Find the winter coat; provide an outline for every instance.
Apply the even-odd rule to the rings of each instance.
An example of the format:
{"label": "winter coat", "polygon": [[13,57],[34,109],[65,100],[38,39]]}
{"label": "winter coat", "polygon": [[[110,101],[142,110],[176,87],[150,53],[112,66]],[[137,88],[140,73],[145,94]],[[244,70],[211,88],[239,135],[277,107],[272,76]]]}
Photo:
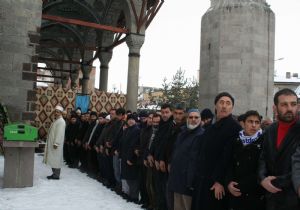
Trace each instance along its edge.
{"label": "winter coat", "polygon": [[173,125],[173,117],[170,117],[169,120],[168,120],[165,122],[161,120],[159,126],[158,131],[157,131],[154,139],[150,149],[150,154],[153,155],[155,160],[162,160],[161,158],[163,151],[164,147],[163,146],[165,142],[170,137]]}
{"label": "winter coat", "polygon": [[95,127],[96,125],[97,127],[97,122],[95,121],[91,121],[93,122],[90,122],[88,127],[86,131],[82,142],[84,143],[82,144],[88,143],[89,140],[93,130]]}
{"label": "winter coat", "polygon": [[147,127],[143,127],[140,132],[140,139],[138,144],[136,148],[137,149],[139,150],[139,156],[138,158],[139,164],[143,164],[143,161],[147,153],[151,136],[152,136],[153,131],[152,126],[145,126]]}
{"label": "winter coat", "polygon": [[91,138],[90,143],[89,141],[89,146],[92,147],[94,147],[96,143],[97,140],[101,134],[105,125],[106,124],[103,124],[97,123],[95,130],[92,137]]}
{"label": "winter coat", "polygon": [[300,145],[298,145],[297,149],[293,156],[292,157],[292,179],[294,187],[296,192],[298,192],[298,191],[300,187]]}
{"label": "winter coat", "polygon": [[103,145],[101,146],[105,146],[106,143],[110,143],[112,145],[114,140],[115,142],[117,137],[117,136],[120,132],[122,130],[123,122],[123,121],[115,119],[112,120],[106,124],[101,134],[96,142],[97,147],[98,146]]}
{"label": "winter coat", "polygon": [[191,196],[192,194],[191,188],[193,187],[192,184],[196,175],[187,173],[190,172],[189,167],[193,167],[192,161],[196,158],[191,156],[197,154],[193,150],[193,146],[195,141],[201,141],[201,135],[205,132],[200,126],[192,130],[188,130],[186,126],[178,136],[173,149],[173,154],[171,160],[171,166],[168,183],[168,188],[171,192],[175,192],[179,194],[187,195]]}
{"label": "winter coat", "polygon": [[198,165],[196,169],[198,171],[197,176],[199,177],[196,189],[195,189],[192,207],[193,210],[223,210],[227,208],[226,199],[217,200],[214,195],[214,191],[209,190],[213,185],[216,182],[220,183],[226,189],[225,182],[227,169],[229,165],[232,153],[232,148],[234,140],[238,137],[241,127],[232,117],[232,115],[229,116],[221,119],[206,129],[202,137],[203,141],[196,142],[195,148],[198,148],[199,153],[198,158]]}
{"label": "winter coat", "polygon": [[165,161],[165,163],[170,163],[171,161],[173,150],[174,149],[174,145],[179,134],[182,130],[183,124],[176,124],[173,120],[172,126],[170,130],[170,133],[167,139],[164,139],[166,140],[162,142],[161,150],[160,154],[160,158],[158,159]]}
{"label": "winter coat", "polygon": [[[62,117],[60,117],[54,121],[50,127],[46,144],[45,149],[44,159],[44,163],[45,163],[53,168],[61,168],[61,167],[63,163],[63,149],[65,134],[65,128],[66,124]],[[55,150],[52,145],[56,145],[57,147]]]}
{"label": "winter coat", "polygon": [[[140,130],[137,125],[133,125],[133,126],[127,128],[123,133],[123,135],[120,141],[119,149],[119,156],[121,159],[121,178],[127,180],[137,180],[138,178],[139,168],[137,162],[137,157],[134,151],[139,140]],[[134,164],[131,166],[127,164],[127,160]]]}
{"label": "winter coat", "polygon": [[259,176],[259,182],[269,176],[276,176],[277,178],[271,182],[274,186],[283,190],[275,194],[267,192],[266,197],[267,206],[267,210],[292,210],[300,209],[300,203],[296,192],[293,187],[292,178],[292,157],[296,150],[300,142],[300,122],[295,123],[288,131],[287,135],[284,138],[278,150],[276,147],[277,136],[278,126],[277,122],[271,125],[267,128],[265,132],[263,144],[263,148],[259,163],[259,168],[258,172]]}
{"label": "winter coat", "polygon": [[89,126],[89,123],[88,122],[84,122],[80,121],[80,124],[78,133],[76,139],[82,142],[83,142],[83,140]]}
{"label": "winter coat", "polygon": [[75,143],[75,139],[77,138],[79,130],[80,124],[81,123],[77,122],[73,124],[71,123],[70,123],[66,126],[65,137],[65,141],[69,143]]}
{"label": "winter coat", "polygon": [[240,197],[236,197],[232,195],[228,192],[230,206],[232,210],[255,210],[253,209],[261,210],[265,210],[264,194],[264,190],[258,182],[257,179],[257,175],[258,161],[261,153],[263,137],[261,135],[256,141],[250,144],[244,146],[240,138],[236,139],[233,146],[232,157],[229,168],[228,173],[228,183],[223,187],[227,188],[228,184],[232,181],[237,182],[238,184],[237,188],[240,189],[242,195]]}

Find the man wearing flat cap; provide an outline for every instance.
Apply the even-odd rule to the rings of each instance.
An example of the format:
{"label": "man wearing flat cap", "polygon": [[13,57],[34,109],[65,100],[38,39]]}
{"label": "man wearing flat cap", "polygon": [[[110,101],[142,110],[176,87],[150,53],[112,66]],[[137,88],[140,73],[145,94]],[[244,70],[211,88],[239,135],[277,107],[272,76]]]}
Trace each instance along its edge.
{"label": "man wearing flat cap", "polygon": [[226,170],[228,168],[231,156],[233,142],[239,135],[239,131],[241,130],[241,126],[233,119],[232,114],[234,103],[234,99],[228,92],[222,92],[217,95],[214,100],[216,117],[213,124],[206,129],[199,144],[194,146],[199,148],[198,160],[198,176],[197,183],[193,200],[193,210],[221,210],[228,209],[225,194],[225,188],[224,190]]}
{"label": "man wearing flat cap", "polygon": [[51,125],[49,131],[47,140],[45,148],[44,161],[45,164],[49,165],[52,169],[53,174],[49,176],[46,177],[49,179],[57,180],[61,177],[60,176],[61,167],[63,163],[63,149],[65,134],[65,130],[66,124],[63,118],[62,117],[62,113],[64,110],[62,106],[58,105],[55,108],[55,120]]}

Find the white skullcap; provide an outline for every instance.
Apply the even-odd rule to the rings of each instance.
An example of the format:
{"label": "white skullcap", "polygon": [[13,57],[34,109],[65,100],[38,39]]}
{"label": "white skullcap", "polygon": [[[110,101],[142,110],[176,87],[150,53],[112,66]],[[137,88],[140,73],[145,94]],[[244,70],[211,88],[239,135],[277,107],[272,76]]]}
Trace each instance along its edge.
{"label": "white skullcap", "polygon": [[107,120],[110,120],[110,115],[108,115],[104,118]]}
{"label": "white skullcap", "polygon": [[82,110],[78,109],[77,108],[76,113],[80,113],[81,115],[81,111]]}
{"label": "white skullcap", "polygon": [[59,105],[58,104],[55,108],[55,110],[58,110],[62,112],[64,111],[63,107]]}

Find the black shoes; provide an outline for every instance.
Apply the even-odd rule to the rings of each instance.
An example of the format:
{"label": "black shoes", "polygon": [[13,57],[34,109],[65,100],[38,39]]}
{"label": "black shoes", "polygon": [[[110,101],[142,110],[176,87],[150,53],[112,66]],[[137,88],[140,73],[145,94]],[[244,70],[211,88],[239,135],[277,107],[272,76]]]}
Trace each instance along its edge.
{"label": "black shoes", "polygon": [[53,174],[49,176],[47,176],[47,179],[52,180],[50,179],[55,180],[59,180],[59,177],[54,176],[54,174]]}

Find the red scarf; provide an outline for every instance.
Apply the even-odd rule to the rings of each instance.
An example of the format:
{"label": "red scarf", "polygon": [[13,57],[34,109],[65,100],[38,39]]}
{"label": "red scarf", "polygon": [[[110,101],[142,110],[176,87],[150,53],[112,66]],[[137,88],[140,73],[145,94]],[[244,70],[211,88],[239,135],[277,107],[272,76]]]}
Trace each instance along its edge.
{"label": "red scarf", "polygon": [[282,144],[283,140],[287,133],[290,128],[296,123],[296,118],[295,120],[289,123],[287,123],[280,121],[279,122],[277,134],[276,148],[279,149],[280,145]]}

